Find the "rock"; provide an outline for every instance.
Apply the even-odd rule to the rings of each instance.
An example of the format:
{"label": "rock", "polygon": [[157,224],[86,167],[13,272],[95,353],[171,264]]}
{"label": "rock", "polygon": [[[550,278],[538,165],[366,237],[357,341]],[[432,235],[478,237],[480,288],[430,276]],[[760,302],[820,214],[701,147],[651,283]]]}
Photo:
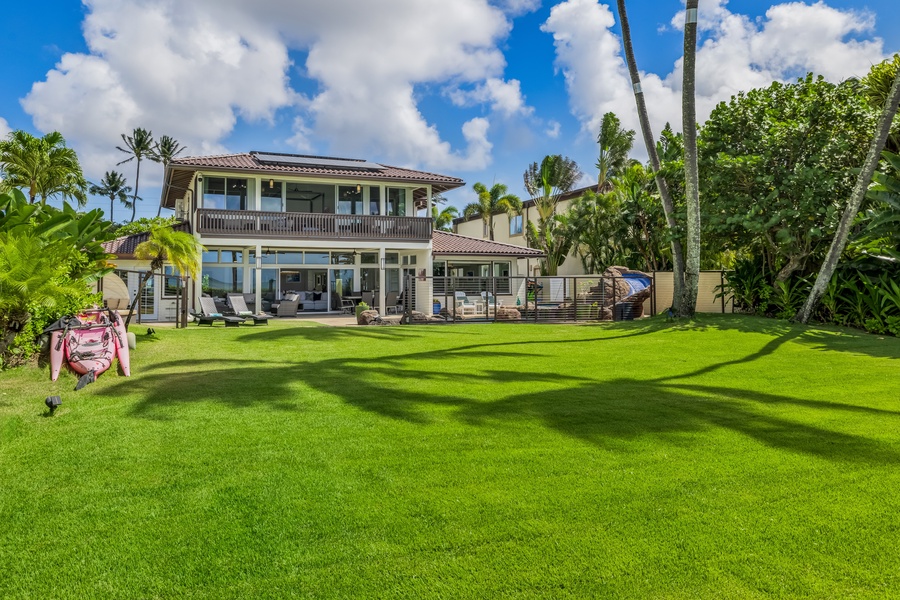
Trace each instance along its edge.
{"label": "rock", "polygon": [[358,325],[369,325],[373,323],[379,316],[378,311],[374,310],[364,310],[366,311],[361,311],[357,317],[357,321]]}
{"label": "rock", "polygon": [[521,320],[522,316],[520,311],[513,307],[498,306],[496,310],[496,320]]}
{"label": "rock", "polygon": [[410,322],[419,324],[431,322],[433,319],[428,315],[424,313],[417,311],[412,311],[411,313]]}

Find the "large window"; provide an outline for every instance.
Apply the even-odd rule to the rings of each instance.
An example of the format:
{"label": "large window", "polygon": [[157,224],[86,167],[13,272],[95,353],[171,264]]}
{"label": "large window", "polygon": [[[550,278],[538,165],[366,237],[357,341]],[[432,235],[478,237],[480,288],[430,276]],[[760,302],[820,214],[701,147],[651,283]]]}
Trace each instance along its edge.
{"label": "large window", "polygon": [[398,188],[387,188],[387,195],[386,193],[387,205],[386,209],[388,215],[397,216],[406,216],[406,210],[407,190]]}
{"label": "large window", "polygon": [[285,209],[289,212],[317,213],[334,212],[334,185],[301,183],[286,183],[285,200]]}
{"label": "large window", "polygon": [[369,215],[380,215],[380,188],[376,186],[368,186],[369,196]]}
{"label": "large window", "polygon": [[248,183],[246,178],[234,178],[214,177],[206,176],[203,181],[203,208],[234,210],[247,210]]}
{"label": "large window", "polygon": [[338,214],[351,215],[360,215],[365,214],[363,210],[363,194],[361,186],[339,186],[338,191]]}
{"label": "large window", "polygon": [[177,296],[179,287],[180,277],[177,270],[172,266],[164,266],[164,278],[163,297],[171,298]]}
{"label": "large window", "polygon": [[282,203],[283,189],[283,182],[271,180],[266,181],[264,180],[261,187],[261,211],[281,212],[283,209]]}
{"label": "large window", "polygon": [[202,273],[202,291],[214,297],[223,298],[229,293],[239,293],[243,292],[243,268],[239,266],[234,267],[214,266],[208,266],[204,265]]}
{"label": "large window", "polygon": [[509,218],[509,236],[520,235],[523,233],[523,219],[522,215],[516,215]]}

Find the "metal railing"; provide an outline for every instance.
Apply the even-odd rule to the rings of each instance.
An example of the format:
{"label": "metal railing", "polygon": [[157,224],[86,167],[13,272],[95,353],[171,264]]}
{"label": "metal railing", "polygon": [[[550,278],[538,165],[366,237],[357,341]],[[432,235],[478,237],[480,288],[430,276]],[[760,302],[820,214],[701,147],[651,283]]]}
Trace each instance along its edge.
{"label": "metal railing", "polygon": [[634,294],[628,278],[595,276],[571,277],[434,277],[406,276],[404,290],[414,290],[417,295],[432,294],[432,313],[425,318],[414,314],[412,304],[404,306],[404,323],[496,321],[545,323],[630,320],[656,312],[655,286],[651,279],[651,286]]}
{"label": "metal railing", "polygon": [[372,240],[395,240],[430,241],[432,234],[432,222],[430,218],[422,217],[377,216],[363,215],[343,215],[327,213],[311,213],[244,211],[201,208],[197,210],[196,231],[201,234],[231,237],[284,238],[297,239],[346,238]]}

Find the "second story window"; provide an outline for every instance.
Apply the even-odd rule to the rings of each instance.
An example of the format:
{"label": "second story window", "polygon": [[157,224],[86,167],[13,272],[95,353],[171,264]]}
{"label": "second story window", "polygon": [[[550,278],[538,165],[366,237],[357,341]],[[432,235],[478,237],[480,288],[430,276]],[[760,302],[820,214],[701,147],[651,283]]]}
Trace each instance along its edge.
{"label": "second story window", "polygon": [[397,216],[406,216],[406,198],[407,190],[399,188],[388,188],[386,197],[387,203],[386,209],[388,215]]}
{"label": "second story window", "polygon": [[233,210],[247,210],[247,178],[205,177],[203,181],[203,208]]}
{"label": "second story window", "polygon": [[509,236],[517,235],[521,235],[523,232],[523,218],[521,215],[511,216],[509,222]]}
{"label": "second story window", "polygon": [[267,180],[263,180],[261,188],[261,203],[260,210],[265,211],[280,212],[283,210],[282,205],[282,191],[283,185],[281,181]]}

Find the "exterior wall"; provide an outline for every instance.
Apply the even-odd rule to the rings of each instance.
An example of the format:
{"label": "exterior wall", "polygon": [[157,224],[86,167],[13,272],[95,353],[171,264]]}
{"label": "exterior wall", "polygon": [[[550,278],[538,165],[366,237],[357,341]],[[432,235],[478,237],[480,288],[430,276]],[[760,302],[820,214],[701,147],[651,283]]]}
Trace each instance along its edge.
{"label": "exterior wall", "polygon": [[[154,314],[141,314],[141,321],[156,322],[154,321],[174,322],[177,318],[175,297],[165,295],[162,283],[163,279],[160,275],[156,274],[153,281],[154,293]],[[115,260],[116,269],[122,271],[129,271],[128,281],[125,281],[129,291],[129,301],[133,300],[139,283],[138,276],[133,272],[145,272],[149,270],[149,261],[127,260]]]}
{"label": "exterior wall", "polygon": [[[715,298],[718,291],[717,287],[724,283],[724,274],[720,271],[702,271],[700,276],[696,311],[702,313],[731,313],[734,309],[732,300],[723,301],[723,298]],[[656,292],[656,313],[661,314],[671,307],[673,302],[673,272],[653,272]],[[648,298],[644,305],[645,314],[651,314],[651,302]]]}

